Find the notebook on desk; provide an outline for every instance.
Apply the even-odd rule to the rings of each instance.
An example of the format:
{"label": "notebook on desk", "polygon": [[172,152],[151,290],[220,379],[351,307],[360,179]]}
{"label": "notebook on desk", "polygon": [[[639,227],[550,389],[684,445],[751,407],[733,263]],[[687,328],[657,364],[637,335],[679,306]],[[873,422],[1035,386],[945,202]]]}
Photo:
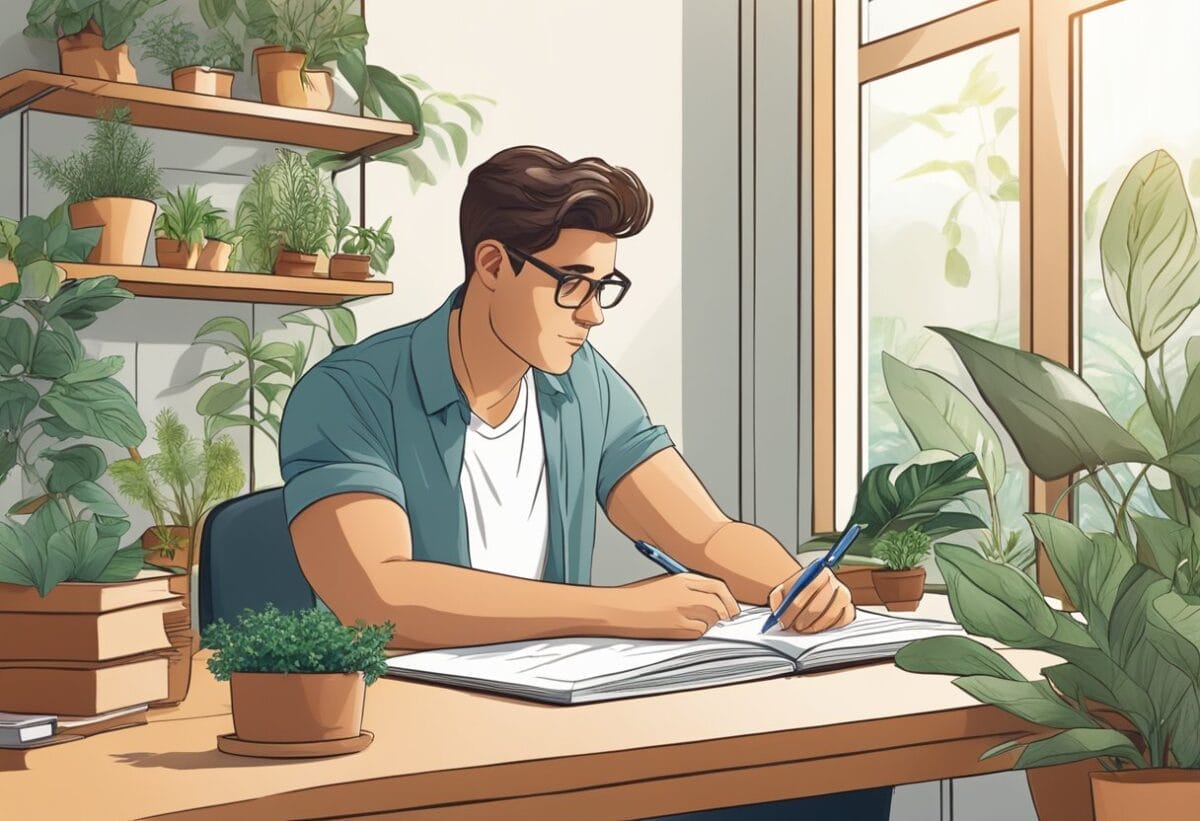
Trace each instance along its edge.
{"label": "notebook on desk", "polygon": [[966,634],[957,623],[900,616],[859,608],[853,624],[816,634],[800,634],[775,628],[765,634],[758,633],[770,611],[764,607],[745,606],[736,618],[716,624],[701,638],[691,641],[647,640],[589,637],[526,641],[417,652],[388,659],[389,675],[559,704],[576,704],[735,683],[871,660],[892,658],[902,646],[929,636]]}

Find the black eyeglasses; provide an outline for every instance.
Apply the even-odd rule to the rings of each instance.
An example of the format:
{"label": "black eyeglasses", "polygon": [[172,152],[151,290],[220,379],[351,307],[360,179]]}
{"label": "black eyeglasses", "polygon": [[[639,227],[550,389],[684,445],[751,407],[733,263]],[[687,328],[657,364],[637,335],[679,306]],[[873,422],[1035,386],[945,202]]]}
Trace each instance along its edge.
{"label": "black eyeglasses", "polygon": [[[510,256],[529,263],[555,279],[558,283],[555,295],[556,304],[562,308],[575,309],[587,303],[595,293],[601,308],[607,309],[616,306],[623,298],[631,285],[631,281],[619,271],[615,270],[599,280],[591,279],[581,274],[564,272],[534,257],[510,247],[505,246]],[[514,269],[519,267],[513,262]]]}

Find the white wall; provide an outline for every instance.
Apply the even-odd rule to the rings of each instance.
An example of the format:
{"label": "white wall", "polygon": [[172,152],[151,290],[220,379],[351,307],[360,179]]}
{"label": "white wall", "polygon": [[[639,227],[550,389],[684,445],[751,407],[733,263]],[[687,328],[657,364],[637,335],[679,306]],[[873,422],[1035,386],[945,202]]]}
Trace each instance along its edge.
{"label": "white wall", "polygon": [[[654,198],[654,215],[642,235],[619,242],[617,264],[635,283],[628,295],[591,337],[641,396],[655,422],[665,424],[678,444],[682,442],[681,248],[682,238],[682,0],[506,0],[446,0],[436,3],[397,3],[372,0],[365,5],[371,36],[367,58],[399,74],[413,72],[441,91],[480,94],[497,100],[497,106],[482,105],[485,127],[472,141],[465,167],[433,165],[438,184],[411,194],[405,169],[375,163],[367,166],[366,217],[373,226],[391,215],[398,246],[389,274],[397,289],[392,296],[355,303],[361,336],[415,319],[435,309],[464,276],[457,214],[468,171],[501,149],[520,144],[539,144],[571,159],[594,155],[638,173]],[[602,522],[593,574],[600,584],[637,577],[651,570],[622,537]]]}

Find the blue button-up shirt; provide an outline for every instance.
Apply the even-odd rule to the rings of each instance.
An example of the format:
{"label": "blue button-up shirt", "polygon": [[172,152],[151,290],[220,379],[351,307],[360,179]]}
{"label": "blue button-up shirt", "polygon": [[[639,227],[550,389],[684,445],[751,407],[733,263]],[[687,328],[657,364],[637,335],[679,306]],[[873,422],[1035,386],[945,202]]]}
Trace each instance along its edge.
{"label": "blue button-up shirt", "polygon": [[[413,559],[470,566],[467,522],[459,484],[470,407],[452,372],[449,351],[449,317],[464,292],[460,285],[436,312],[418,321],[384,331],[330,354],[300,379],[286,404],[280,437],[280,457],[288,522],[314,502],[338,493],[367,492],[389,497],[405,509],[411,525]],[[583,584],[590,583],[597,505],[605,505],[614,486],[627,472],[654,453],[673,445],[664,427],[652,425],[637,395],[604,358],[586,342],[575,354],[569,371],[560,376],[534,371],[546,458],[549,519],[545,580]]]}

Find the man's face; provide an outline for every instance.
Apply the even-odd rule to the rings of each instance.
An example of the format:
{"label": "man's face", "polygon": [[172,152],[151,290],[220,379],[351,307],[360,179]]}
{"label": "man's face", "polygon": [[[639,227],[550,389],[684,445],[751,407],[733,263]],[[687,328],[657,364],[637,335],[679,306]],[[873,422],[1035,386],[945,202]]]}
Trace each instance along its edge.
{"label": "man's face", "polygon": [[[534,368],[553,374],[565,373],[569,369],[573,356],[586,339],[590,330],[605,320],[595,295],[578,308],[563,308],[555,302],[557,280],[531,263],[525,262],[515,276],[509,258],[505,253],[490,308],[490,318],[493,329],[503,344]],[[614,271],[617,239],[609,235],[584,229],[563,229],[553,246],[532,253],[527,249],[519,249],[566,274],[581,274],[591,279],[600,279]]]}

